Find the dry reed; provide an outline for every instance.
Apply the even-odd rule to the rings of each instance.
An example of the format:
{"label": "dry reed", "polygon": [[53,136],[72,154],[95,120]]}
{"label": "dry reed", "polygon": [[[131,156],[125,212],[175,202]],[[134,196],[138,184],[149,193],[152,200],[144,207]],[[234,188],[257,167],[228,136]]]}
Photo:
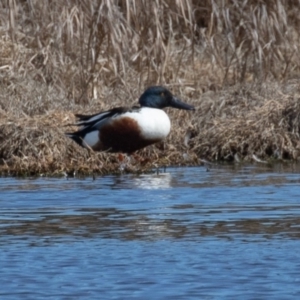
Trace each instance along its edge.
{"label": "dry reed", "polygon": [[9,175],[60,174],[77,172],[82,174],[120,172],[120,165],[115,155],[104,153],[92,153],[80,148],[65,137],[66,125],[74,121],[73,113],[92,113],[115,106],[136,104],[139,95],[147,86],[157,84],[165,85],[186,101],[198,107],[196,114],[169,110],[173,124],[172,133],[164,143],[139,151],[140,159],[131,161],[126,170],[136,172],[142,172],[154,166],[186,164],[199,164],[202,159],[217,160],[241,160],[298,159],[300,154],[299,135],[299,37],[298,28],[300,17],[299,1],[209,0],[202,1],[188,0],[177,1],[165,0],[148,1],[144,0],[114,0],[22,1],[10,0],[0,2],[0,173]]}

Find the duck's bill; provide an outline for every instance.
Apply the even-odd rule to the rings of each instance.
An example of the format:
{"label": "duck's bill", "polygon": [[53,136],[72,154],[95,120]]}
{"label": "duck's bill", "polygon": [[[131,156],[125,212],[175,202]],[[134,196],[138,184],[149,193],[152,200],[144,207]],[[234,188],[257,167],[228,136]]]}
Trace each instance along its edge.
{"label": "duck's bill", "polygon": [[186,110],[195,110],[195,107],[184,102],[178,98],[174,97],[173,96],[170,106],[174,108]]}

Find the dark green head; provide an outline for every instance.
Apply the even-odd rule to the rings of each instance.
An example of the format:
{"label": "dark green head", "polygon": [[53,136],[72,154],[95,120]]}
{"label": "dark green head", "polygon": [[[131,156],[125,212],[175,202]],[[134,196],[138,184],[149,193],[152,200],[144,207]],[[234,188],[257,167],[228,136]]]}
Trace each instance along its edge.
{"label": "dark green head", "polygon": [[185,103],[178,98],[174,97],[171,92],[167,89],[161,86],[152,86],[145,90],[145,91],[141,96],[139,99],[139,104],[143,107],[148,107],[161,109],[167,107],[171,107],[179,109],[188,110],[195,110],[194,106]]}

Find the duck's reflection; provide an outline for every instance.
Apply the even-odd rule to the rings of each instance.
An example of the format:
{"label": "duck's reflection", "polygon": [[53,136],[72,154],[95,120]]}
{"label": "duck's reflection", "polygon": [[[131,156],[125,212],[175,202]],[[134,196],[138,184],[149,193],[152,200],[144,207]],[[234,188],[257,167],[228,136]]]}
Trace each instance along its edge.
{"label": "duck's reflection", "polygon": [[144,189],[154,190],[163,189],[167,189],[171,188],[172,175],[169,173],[164,173],[156,175],[153,174],[143,175],[133,178],[132,184],[137,188]]}
{"label": "duck's reflection", "polygon": [[140,189],[153,190],[168,189],[172,187],[172,174],[170,173],[162,173],[160,174],[150,174],[134,175],[122,176],[116,177],[118,176],[112,177],[113,181],[111,184],[111,188],[114,189]]}

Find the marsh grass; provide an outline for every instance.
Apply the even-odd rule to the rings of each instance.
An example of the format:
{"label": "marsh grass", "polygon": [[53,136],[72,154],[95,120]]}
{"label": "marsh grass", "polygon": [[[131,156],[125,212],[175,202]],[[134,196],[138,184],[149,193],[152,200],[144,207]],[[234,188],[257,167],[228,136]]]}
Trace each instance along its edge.
{"label": "marsh grass", "polygon": [[25,1],[9,0],[0,2],[0,145],[1,173],[15,175],[80,173],[84,174],[119,172],[120,164],[115,155],[104,153],[93,153],[80,148],[64,136],[64,132],[73,130],[65,125],[75,122],[73,113],[93,113],[116,106],[136,104],[138,97],[145,87],[158,84],[164,85],[187,102],[195,105],[197,110],[195,114],[179,111],[168,111],[173,123],[172,133],[164,143],[138,151],[139,159],[132,159],[126,170],[136,172],[143,172],[154,166],[181,164],[199,164],[202,159],[216,160],[291,159],[298,159],[300,154],[299,135],[299,69],[300,59],[299,46],[300,2],[291,0],[261,1],[207,0],[203,1],[189,0],[176,1],[170,0],[111,0]]}

